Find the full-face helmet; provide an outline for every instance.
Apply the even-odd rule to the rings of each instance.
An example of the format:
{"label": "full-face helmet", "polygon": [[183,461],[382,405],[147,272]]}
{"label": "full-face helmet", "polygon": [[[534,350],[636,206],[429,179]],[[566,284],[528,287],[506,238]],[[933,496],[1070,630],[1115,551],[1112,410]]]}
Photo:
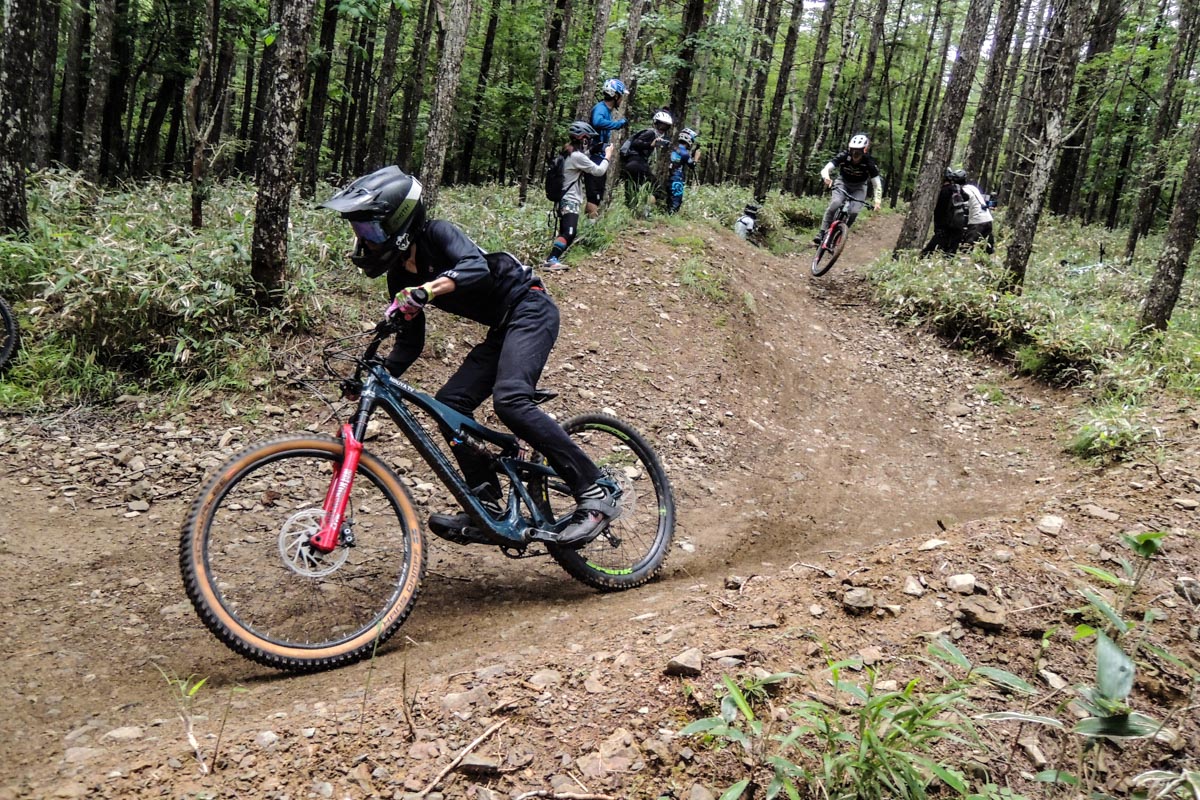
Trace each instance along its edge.
{"label": "full-face helmet", "polygon": [[425,218],[425,208],[421,201],[422,185],[417,179],[405,173],[396,166],[389,166],[355,180],[319,206],[337,211],[349,222],[356,236],[356,245],[350,260],[369,277],[378,277],[400,262],[401,254],[409,248],[412,236],[420,230]]}
{"label": "full-face helmet", "polygon": [[602,88],[602,94],[607,99],[620,99],[626,92],[626,85],[618,78],[612,78],[605,81]]}

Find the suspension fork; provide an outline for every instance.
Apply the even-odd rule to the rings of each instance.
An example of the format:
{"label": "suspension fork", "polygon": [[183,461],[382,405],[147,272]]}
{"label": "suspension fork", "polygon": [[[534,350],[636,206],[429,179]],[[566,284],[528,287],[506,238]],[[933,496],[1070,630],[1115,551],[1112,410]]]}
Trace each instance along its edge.
{"label": "suspension fork", "polygon": [[355,418],[356,425],[342,424],[341,435],[344,449],[339,468],[335,470],[322,506],[324,513],[320,530],[309,539],[310,546],[322,553],[332,552],[338,543],[352,486],[363,448],[362,439],[365,434],[367,419],[375,397],[363,395]]}

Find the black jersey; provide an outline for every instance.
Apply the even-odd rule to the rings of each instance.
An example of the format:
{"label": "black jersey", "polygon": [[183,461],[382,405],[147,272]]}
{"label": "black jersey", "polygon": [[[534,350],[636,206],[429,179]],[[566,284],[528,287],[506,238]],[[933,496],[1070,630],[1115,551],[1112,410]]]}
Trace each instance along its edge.
{"label": "black jersey", "polygon": [[880,172],[876,163],[870,155],[865,153],[857,164],[853,162],[848,151],[842,151],[830,161],[838,171],[844,184],[865,184],[871,179],[880,177]]}
{"label": "black jersey", "polygon": [[530,268],[506,253],[485,254],[465,233],[452,223],[439,220],[429,220],[415,237],[417,272],[409,272],[401,265],[394,266],[388,273],[388,288],[392,295],[407,287],[417,286],[443,276],[455,281],[456,287],[453,292],[436,297],[430,304],[447,312],[490,326],[497,325],[505,319],[511,306],[521,298],[535,282],[539,282]]}

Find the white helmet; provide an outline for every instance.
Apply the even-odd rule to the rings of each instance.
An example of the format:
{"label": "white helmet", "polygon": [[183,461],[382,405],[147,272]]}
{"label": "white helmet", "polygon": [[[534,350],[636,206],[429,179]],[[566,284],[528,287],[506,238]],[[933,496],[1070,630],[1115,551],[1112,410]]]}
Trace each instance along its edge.
{"label": "white helmet", "polygon": [[669,126],[673,125],[673,117],[665,110],[658,110],[653,116],[653,123],[661,123]]}
{"label": "white helmet", "polygon": [[848,149],[860,149],[866,151],[869,147],[870,141],[866,134],[859,133],[852,136],[848,145]]}

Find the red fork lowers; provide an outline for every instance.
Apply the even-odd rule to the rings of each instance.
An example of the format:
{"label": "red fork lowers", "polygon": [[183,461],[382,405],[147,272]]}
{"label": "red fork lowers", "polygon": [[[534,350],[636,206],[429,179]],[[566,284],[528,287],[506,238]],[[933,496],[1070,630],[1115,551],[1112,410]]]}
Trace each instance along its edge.
{"label": "red fork lowers", "polygon": [[363,445],[354,436],[353,429],[348,423],[342,427],[342,439],[344,446],[344,455],[339,469],[335,472],[322,507],[325,512],[320,531],[309,539],[309,543],[313,548],[323,553],[329,553],[336,548],[354,476],[358,467]]}

